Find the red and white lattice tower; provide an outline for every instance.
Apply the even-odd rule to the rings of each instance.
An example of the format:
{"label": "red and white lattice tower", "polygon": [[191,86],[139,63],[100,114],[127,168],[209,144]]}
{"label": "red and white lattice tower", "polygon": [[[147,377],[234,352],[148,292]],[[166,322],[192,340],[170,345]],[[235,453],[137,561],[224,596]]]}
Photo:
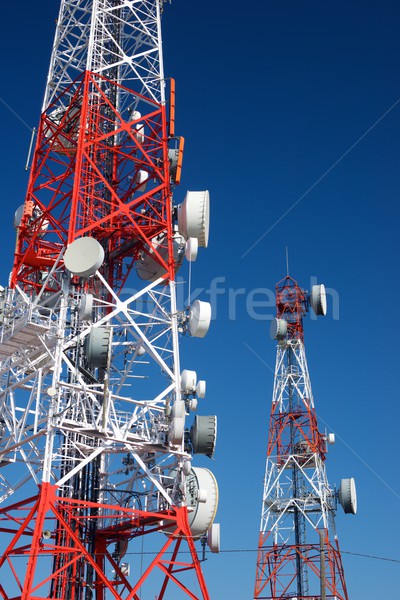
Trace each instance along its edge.
{"label": "red and white lattice tower", "polygon": [[340,552],[334,526],[334,518],[338,500],[346,513],[356,513],[355,485],[352,478],[342,480],[338,494],[328,485],[325,466],[327,444],[334,443],[334,434],[321,434],[318,425],[305,353],[303,330],[303,318],[311,305],[317,315],[326,315],[326,293],[323,285],[314,285],[310,295],[298,286],[295,280],[288,276],[276,285],[276,304],[277,316],[271,323],[271,336],[278,341],[271,414],[268,435],[268,444],[258,551],[254,599],[283,600],[348,600]]}
{"label": "red and white lattice tower", "polygon": [[209,599],[195,544],[207,534],[211,551],[218,551],[219,527],[214,523],[219,489],[210,470],[191,466],[193,454],[213,455],[216,436],[215,416],[189,416],[205,393],[205,381],[198,381],[195,371],[180,370],[179,341],[181,334],[204,337],[211,320],[210,304],[196,300],[191,307],[178,306],[175,275],[182,263],[195,260],[198,246],[208,246],[209,192],[188,192],[179,207],[173,203],[173,191],[181,176],[183,139],[175,136],[175,83],[164,79],[160,24],[163,0],[62,0],[26,198],[14,217],[18,241],[9,286],[1,290],[0,371],[0,596],[3,600],[58,598],[65,600],[171,598]]}

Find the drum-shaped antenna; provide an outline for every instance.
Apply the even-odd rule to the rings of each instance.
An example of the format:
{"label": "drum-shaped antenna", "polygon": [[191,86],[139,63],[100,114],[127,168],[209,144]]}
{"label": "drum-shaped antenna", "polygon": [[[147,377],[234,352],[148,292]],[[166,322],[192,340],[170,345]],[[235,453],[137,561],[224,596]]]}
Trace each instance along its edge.
{"label": "drum-shaped antenna", "polygon": [[275,318],[271,321],[270,330],[270,335],[272,339],[282,341],[286,337],[287,331],[287,321],[284,319]]}
{"label": "drum-shaped antenna", "polygon": [[192,237],[198,239],[199,246],[207,248],[209,235],[209,202],[209,191],[188,191],[184,201],[178,208],[178,228],[179,232],[187,240]]}
{"label": "drum-shaped antenna", "polygon": [[86,336],[84,347],[86,356],[88,363],[91,368],[106,368],[108,365],[110,346],[111,329],[104,326],[92,327],[89,334]]}
{"label": "drum-shaped antenna", "polygon": [[347,478],[341,480],[339,491],[339,501],[343,509],[346,514],[356,514],[357,510],[357,500],[355,482],[354,478]]}
{"label": "drum-shaped antenna", "polygon": [[213,415],[211,416],[203,416],[197,415],[191,428],[190,433],[190,439],[192,443],[194,454],[202,454],[211,458],[213,455],[215,450],[217,435],[217,417]]}
{"label": "drum-shaped antenna", "polygon": [[327,303],[326,292],[324,284],[317,285],[313,285],[311,290],[310,299],[310,303],[314,311],[317,316],[325,316],[327,312]]}

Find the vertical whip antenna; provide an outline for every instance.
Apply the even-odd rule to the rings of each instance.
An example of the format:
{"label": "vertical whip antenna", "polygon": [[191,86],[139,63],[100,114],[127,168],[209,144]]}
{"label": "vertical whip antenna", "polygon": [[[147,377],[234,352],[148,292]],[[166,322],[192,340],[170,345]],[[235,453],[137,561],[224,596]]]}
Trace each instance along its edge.
{"label": "vertical whip antenna", "polygon": [[286,246],[286,275],[288,278],[290,274],[289,271],[289,259],[288,246]]}

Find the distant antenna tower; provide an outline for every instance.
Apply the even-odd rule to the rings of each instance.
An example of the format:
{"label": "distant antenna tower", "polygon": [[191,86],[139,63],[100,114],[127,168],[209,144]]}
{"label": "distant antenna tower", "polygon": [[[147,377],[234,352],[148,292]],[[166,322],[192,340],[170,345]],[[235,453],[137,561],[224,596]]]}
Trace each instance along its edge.
{"label": "distant antenna tower", "polygon": [[325,315],[327,307],[325,285],[313,285],[310,296],[289,275],[276,285],[276,301],[277,317],[271,322],[271,336],[278,341],[271,414],[268,435],[268,444],[254,595],[255,600],[348,600],[340,550],[335,532],[334,519],[338,501],[346,513],[356,514],[356,495],[354,478],[342,479],[338,493],[329,487],[325,465],[327,445],[335,442],[334,434],[323,435],[318,427],[303,341],[303,318],[311,306],[316,315]]}
{"label": "distant antenna tower", "polygon": [[193,454],[213,455],[216,439],[216,416],[192,416],[205,392],[205,381],[180,366],[180,336],[205,337],[211,321],[211,304],[196,299],[189,308],[177,306],[176,273],[185,260],[194,261],[199,247],[207,247],[209,228],[209,191],[189,191],[179,204],[172,196],[182,174],[183,138],[175,135],[175,85],[164,77],[161,40],[162,0],[62,0],[25,203],[15,212],[16,247],[9,288],[0,288],[0,593],[2,600],[138,600],[143,598],[209,600],[209,596],[194,542],[207,538],[212,552],[219,551],[219,527],[213,523],[218,503],[218,486],[211,470],[193,466]]}

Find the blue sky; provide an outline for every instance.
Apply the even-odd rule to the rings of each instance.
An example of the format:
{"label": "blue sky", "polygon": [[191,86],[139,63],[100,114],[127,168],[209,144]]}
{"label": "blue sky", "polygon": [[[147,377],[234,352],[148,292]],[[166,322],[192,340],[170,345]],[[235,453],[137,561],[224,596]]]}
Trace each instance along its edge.
{"label": "blue sky", "polygon": [[[275,283],[285,275],[285,246],[289,248],[290,274],[308,289],[315,279],[331,288],[332,302],[326,319],[305,320],[305,343],[320,427],[336,433],[338,443],[330,449],[327,462],[328,479],[333,487],[343,477],[356,477],[360,511],[355,518],[338,511],[336,523],[351,600],[391,596],[398,587],[399,563],[367,558],[346,553],[361,553],[400,560],[398,548],[400,493],[398,481],[398,326],[396,304],[400,293],[398,267],[400,87],[399,6],[394,0],[334,1],[267,0],[244,4],[235,0],[204,1],[175,0],[165,8],[163,37],[166,74],[177,78],[177,131],[186,137],[183,180],[175,196],[179,202],[187,189],[210,189],[212,205],[211,243],[193,266],[193,288],[203,288],[202,299],[213,297],[216,318],[205,340],[185,340],[183,347],[184,365],[207,380],[208,393],[199,412],[219,415],[219,438],[214,462],[199,461],[211,467],[220,483],[220,514],[223,553],[209,558],[204,567],[211,598],[252,598],[266,446],[266,432],[272,391],[275,348],[269,337],[270,299]],[[27,179],[24,169],[31,128],[38,121],[59,1],[21,2],[4,4],[0,41],[3,60],[0,113],[3,134],[1,252],[0,278],[7,281],[14,244],[12,218],[15,208],[23,201]]]}

